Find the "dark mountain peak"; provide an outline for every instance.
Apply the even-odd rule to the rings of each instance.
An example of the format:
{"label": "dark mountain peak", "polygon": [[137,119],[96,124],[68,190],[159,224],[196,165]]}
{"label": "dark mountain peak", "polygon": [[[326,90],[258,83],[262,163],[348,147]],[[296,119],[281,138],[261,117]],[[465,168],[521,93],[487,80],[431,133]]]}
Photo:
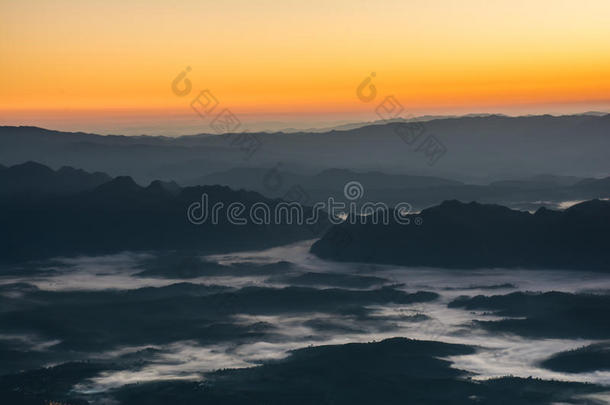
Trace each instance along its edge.
{"label": "dark mountain peak", "polygon": [[567,214],[568,213],[574,214],[595,215],[610,215],[610,201],[606,200],[594,199],[577,204],[576,204],[565,210]]}
{"label": "dark mountain peak", "polygon": [[560,211],[552,210],[546,207],[541,207],[535,211],[534,216],[539,217],[549,217],[554,215],[561,214]]}
{"label": "dark mountain peak", "polygon": [[[438,207],[445,209],[457,209],[462,207],[468,204],[460,201],[456,199],[452,199],[450,200],[446,200],[441,203]],[[469,203],[472,205],[479,205],[479,204],[473,201]],[[436,207],[431,207],[431,209],[435,208]]]}
{"label": "dark mountain peak", "polygon": [[27,162],[20,164],[15,165],[10,167],[9,169],[13,175],[17,174],[34,176],[39,175],[48,175],[53,173],[53,170],[47,166],[33,161],[27,161]]}
{"label": "dark mountain peak", "polygon": [[85,171],[68,167],[63,167],[56,171],[40,163],[30,161],[13,166],[0,171],[0,194],[6,194],[10,195],[14,198],[19,195],[26,194],[32,196],[46,194],[52,195],[70,194],[92,189],[110,180],[109,176],[103,173],[97,173],[91,174]]}
{"label": "dark mountain peak", "polygon": [[443,201],[440,205],[423,210],[421,214],[429,214],[447,216],[460,216],[465,217],[486,215],[495,217],[507,215],[529,215],[529,213],[512,210],[507,207],[495,204],[484,204],[473,201],[466,203],[455,199]]}
{"label": "dark mountain peak", "polygon": [[99,186],[94,191],[98,192],[117,194],[121,194],[137,192],[143,189],[129,176],[118,176],[110,181]]}
{"label": "dark mountain peak", "polygon": [[168,193],[172,195],[176,195],[180,193],[181,188],[176,182],[172,181],[168,181],[154,180],[146,188],[147,191],[157,194],[163,194]]}
{"label": "dark mountain peak", "polygon": [[153,180],[146,188],[146,190],[153,191],[165,191],[165,189],[161,180]]}

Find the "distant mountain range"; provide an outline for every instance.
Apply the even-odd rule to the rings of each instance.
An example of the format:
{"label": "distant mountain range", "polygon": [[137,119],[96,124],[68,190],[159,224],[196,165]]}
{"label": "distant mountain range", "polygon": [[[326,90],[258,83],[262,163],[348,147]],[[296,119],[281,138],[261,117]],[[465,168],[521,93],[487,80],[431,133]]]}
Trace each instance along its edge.
{"label": "distant mountain range", "polygon": [[343,169],[328,169],[313,175],[304,175],[284,170],[280,165],[272,168],[237,168],[215,173],[185,182],[194,185],[224,185],[234,189],[240,189],[256,191],[268,197],[290,199],[291,190],[297,186],[311,204],[317,201],[327,201],[330,196],[339,201],[347,201],[344,195],[344,187],[347,182],[356,181],[362,185],[365,194],[355,203],[380,202],[393,206],[401,202],[408,202],[415,209],[423,209],[450,199],[496,203],[527,210],[536,209],[542,206],[555,207],[565,201],[574,201],[598,198],[610,198],[610,177],[599,179],[585,179],[573,176],[540,175],[511,180],[494,181],[486,185],[466,184],[458,181],[429,176],[396,175],[379,172],[360,172]]}
{"label": "distant mountain range", "polygon": [[[586,115],[508,117],[499,115],[430,119],[417,124],[391,119],[382,123],[319,133],[315,132],[234,134],[215,135],[205,134],[173,138],[145,136],[105,136],[83,133],[67,133],[32,127],[0,127],[0,163],[11,165],[31,160],[56,168],[67,165],[91,171],[102,171],[113,176],[128,174],[141,183],[158,179],[185,182],[238,167],[270,168],[280,163],[285,171],[310,175],[327,169],[340,168],[363,172],[369,171],[435,177],[479,183],[514,178],[528,177],[544,173],[556,175],[584,177],[600,177],[610,175],[610,115]],[[445,153],[431,160],[430,140],[439,141]]]}
{"label": "distant mountain range", "polygon": [[[323,232],[327,223],[323,216],[312,226],[284,223],[255,224],[250,221],[244,225],[234,225],[226,216],[230,203],[239,202],[248,210],[256,203],[264,203],[273,209],[281,200],[270,200],[255,192],[235,191],[223,186],[181,187],[171,182],[154,181],[146,187],[139,186],[131,177],[122,176],[112,179],[105,175],[66,168],[54,171],[45,166],[32,162],[0,170],[0,230],[0,263],[17,262],[54,257],[114,253],[126,250],[190,250],[202,253],[223,252],[265,248],[317,237]],[[199,225],[189,221],[186,210],[194,203],[201,203],[204,194],[208,197],[209,211],[215,203],[224,203],[215,222],[211,219]],[[305,208],[305,215],[309,216],[310,209]]]}
{"label": "distant mountain range", "polygon": [[463,184],[462,182],[435,177],[389,174],[374,171],[366,172],[356,172],[351,170],[334,168],[324,170],[314,175],[302,175],[282,170],[278,168],[236,168],[223,172],[217,172],[192,180],[187,184],[221,184],[230,186],[234,188],[242,188],[254,190],[267,188],[269,192],[274,190],[273,184],[279,181],[285,183],[281,185],[298,184],[307,189],[342,190],[346,182],[357,180],[363,184],[367,184],[377,189],[392,189],[421,188],[445,186],[454,186]]}
{"label": "distant mountain range", "polygon": [[[359,172],[343,169],[328,169],[314,175],[305,175],[283,170],[282,165],[271,168],[237,168],[214,173],[185,183],[190,186],[226,186],[234,190],[255,191],[268,198],[278,198],[290,201],[297,201],[305,205],[328,201],[329,197],[345,202],[344,185],[351,181],[357,181],[362,185],[364,193],[361,199],[355,200],[359,205],[366,202],[382,202],[390,206],[406,201],[417,211],[451,199],[496,203],[519,209],[534,210],[542,206],[555,208],[566,201],[580,201],[597,198],[610,198],[610,177],[602,179],[584,179],[572,176],[539,175],[521,179],[496,181],[486,185],[474,185],[436,177],[386,174],[379,172]],[[110,176],[101,172],[91,173],[65,166],[56,171],[37,162],[27,162],[7,168],[0,165],[0,198],[21,200],[30,195],[37,197],[41,194],[60,195],[90,190],[111,180]],[[152,184],[161,189],[178,191],[182,188],[175,182],[155,180]]]}
{"label": "distant mountain range", "polygon": [[564,211],[555,211],[541,208],[534,214],[512,210],[502,206],[454,201],[446,201],[437,206],[429,208],[416,215],[409,216],[411,223],[407,225],[392,220],[388,225],[374,222],[374,217],[381,221],[380,213],[354,222],[347,221],[330,229],[311,249],[313,253],[323,258],[332,260],[452,268],[484,268],[503,267],[589,269],[599,271],[610,271],[610,249],[608,249],[607,236],[610,232],[610,201],[592,200],[575,205]]}
{"label": "distant mountain range", "polygon": [[[0,262],[13,262],[65,255],[98,254],[130,250],[194,250],[200,252],[218,252],[264,248],[324,236],[311,249],[321,257],[339,260],[450,267],[532,267],[609,269],[610,255],[605,242],[610,226],[610,202],[595,200],[575,205],[562,212],[542,208],[532,214],[496,205],[448,201],[410,216],[414,222],[410,225],[375,225],[368,216],[364,224],[343,223],[329,229],[328,220],[323,216],[312,226],[292,224],[238,225],[229,222],[224,214],[231,202],[241,202],[248,209],[257,203],[264,203],[273,208],[282,200],[267,198],[253,191],[235,190],[217,185],[182,187],[173,182],[154,181],[144,188],[127,176],[112,178],[102,173],[91,173],[67,167],[55,171],[41,164],[30,162],[0,169]],[[522,193],[547,191],[553,193],[563,190],[580,190],[583,194],[606,193],[610,188],[610,178],[599,180],[544,176],[527,180],[503,182],[486,186],[492,189],[518,190]],[[364,174],[362,179],[374,181],[390,190],[408,182],[412,192],[430,182],[438,185],[420,190],[442,190],[475,187],[449,181],[408,176],[390,176],[373,172]],[[201,201],[203,193],[209,196],[209,207],[218,202],[223,202],[218,223],[193,224],[187,220],[187,209],[192,203]],[[331,188],[340,185],[354,174],[341,170],[331,170],[308,179]],[[404,197],[405,189],[397,188],[393,192]],[[415,226],[415,218],[423,219],[423,224]],[[313,205],[314,201],[300,201],[305,205]],[[295,176],[292,180],[307,179]]]}

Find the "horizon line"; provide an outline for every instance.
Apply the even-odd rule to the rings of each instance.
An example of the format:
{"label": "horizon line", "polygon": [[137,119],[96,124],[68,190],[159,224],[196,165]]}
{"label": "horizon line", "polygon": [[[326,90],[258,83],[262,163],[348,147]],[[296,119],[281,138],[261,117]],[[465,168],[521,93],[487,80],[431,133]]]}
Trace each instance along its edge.
{"label": "horizon line", "polygon": [[[343,132],[369,126],[377,126],[395,123],[440,121],[453,119],[502,117],[503,118],[519,118],[552,117],[557,118],[575,116],[584,116],[600,118],[610,116],[610,111],[586,111],[562,114],[543,113],[521,114],[516,115],[503,113],[477,113],[437,115],[429,114],[410,117],[400,117],[386,120],[382,119],[367,121],[352,121],[346,122],[332,126],[301,128],[287,127],[282,129],[256,130],[243,130],[231,132],[215,133],[212,131],[208,132],[186,133],[171,135],[157,135],[144,133],[138,134],[110,133],[111,132],[103,133],[86,130],[65,130],[31,124],[15,125],[8,125],[0,123],[0,128],[29,128],[62,133],[95,135],[102,136],[153,137],[172,138],[207,135],[208,136],[216,136],[229,135],[239,133],[250,133],[287,134],[303,132],[304,133],[318,133]],[[350,128],[342,128],[340,127],[354,126]]]}

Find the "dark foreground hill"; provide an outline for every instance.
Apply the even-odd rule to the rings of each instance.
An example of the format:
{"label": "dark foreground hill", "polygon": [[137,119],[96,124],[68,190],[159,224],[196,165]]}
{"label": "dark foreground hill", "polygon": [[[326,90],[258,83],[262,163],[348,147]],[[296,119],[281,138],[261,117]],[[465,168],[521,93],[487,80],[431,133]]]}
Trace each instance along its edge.
{"label": "dark foreground hill", "polygon": [[479,295],[474,297],[462,296],[448,303],[450,308],[460,308],[470,311],[484,310],[489,313],[493,311],[500,319],[475,321],[475,325],[490,332],[503,333],[510,333],[531,338],[588,339],[610,339],[610,326],[606,321],[610,315],[610,294],[569,293],[553,291],[543,293],[525,292],[520,291],[504,295],[483,296]]}
{"label": "dark foreground hill", "polygon": [[586,269],[610,271],[610,253],[607,236],[610,231],[610,201],[593,200],[575,205],[564,211],[554,211],[543,208],[533,213],[512,210],[502,206],[448,201],[409,217],[410,225],[399,224],[392,218],[386,226],[381,221],[381,214],[376,215],[378,224],[370,217],[356,221],[347,221],[330,229],[321,240],[313,245],[311,251],[319,257],[341,261],[368,262],[422,266],[432,266],[456,268],[501,267],[557,268]]}
{"label": "dark foreground hill", "polygon": [[[251,207],[257,203],[266,205],[272,213],[281,200],[270,200],[254,192],[234,191],[226,187],[212,186],[181,188],[174,183],[154,182],[143,188],[128,177],[118,177],[94,187],[105,175],[80,172],[70,169],[62,169],[56,172],[42,165],[27,164],[28,182],[15,183],[13,189],[20,187],[22,192],[0,193],[0,262],[11,262],[52,257],[109,253],[127,250],[196,250],[202,252],[215,252],[258,249],[316,237],[324,228],[323,222],[309,226],[280,221],[276,225],[270,220],[259,225],[247,219]],[[246,224],[237,224],[228,217],[231,203],[239,203],[244,208],[239,212],[233,212],[234,216],[248,220]],[[222,204],[217,216],[213,219],[212,206]],[[194,203],[194,209],[189,220],[187,213]],[[304,208],[304,216],[308,217],[309,209]],[[11,167],[1,172],[15,171]],[[204,219],[204,204],[208,217]],[[205,194],[207,205],[201,200]]]}
{"label": "dark foreground hill", "polygon": [[480,381],[470,380],[466,372],[451,367],[451,362],[442,358],[454,355],[466,355],[474,352],[475,347],[446,343],[395,338],[374,343],[321,346],[296,350],[286,359],[250,368],[220,371],[206,375],[205,381],[168,381],[128,385],[111,391],[86,395],[70,391],[70,387],[82,380],[104,371],[126,369],[130,364],[67,363],[59,366],[0,377],[0,393],[9,403],[42,404],[49,398],[71,404],[104,403],[157,405],[172,403],[185,405],[196,404],[290,404],[301,405],[418,404],[518,404],[523,405],[563,403],[593,404],[587,397],[603,391],[604,387],[588,384],[507,377]]}
{"label": "dark foreground hill", "polygon": [[451,367],[451,362],[440,358],[474,353],[474,347],[436,342],[395,338],[372,343],[313,347],[295,351],[285,360],[247,369],[222,371],[208,375],[208,383],[202,386],[196,383],[160,383],[126,387],[118,391],[116,395],[121,404],[162,404],[178,397],[181,404],[213,403],[218,404],[337,404],[515,404],[547,404],[570,401],[603,389],[592,385],[507,377],[477,382],[468,379],[465,372]]}

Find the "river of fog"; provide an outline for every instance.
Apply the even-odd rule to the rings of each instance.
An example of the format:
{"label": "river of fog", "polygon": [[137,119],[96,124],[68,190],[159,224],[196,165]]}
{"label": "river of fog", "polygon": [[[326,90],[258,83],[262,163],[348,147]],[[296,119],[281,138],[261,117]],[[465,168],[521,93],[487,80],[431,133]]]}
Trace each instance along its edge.
{"label": "river of fog", "polygon": [[[514,334],[489,332],[476,326],[472,321],[500,319],[492,313],[448,307],[448,303],[460,296],[501,295],[516,291],[550,291],[606,293],[610,290],[610,277],[602,273],[575,271],[554,271],[501,269],[451,270],[432,268],[415,268],[330,262],[315,257],[308,252],[313,240],[263,251],[207,256],[204,260],[228,266],[242,264],[243,273],[219,274],[184,279],[137,275],[142,269],[137,264],[156,255],[125,253],[109,256],[60,259],[40,265],[25,276],[17,272],[0,277],[0,285],[27,284],[43,291],[82,291],[133,290],[150,287],[154,289],[181,283],[228,287],[235,289],[254,286],[280,288],[292,285],[291,279],[248,271],[248,267],[289,262],[296,281],[300,274],[319,273],[362,277],[363,284],[342,286],[309,278],[306,285],[316,289],[339,288],[346,290],[370,290],[387,285],[406,292],[427,291],[438,293],[440,298],[431,301],[397,304],[368,305],[369,315],[365,318],[326,311],[303,311],[256,314],[231,314],[226,321],[236,325],[273,325],[274,335],[243,341],[217,341],[206,344],[194,339],[181,339],[170,343],[120,346],[87,355],[92,359],[111,359],[151,349],[154,353],[142,366],[118,371],[104,371],[96,377],[79,383],[75,389],[81,392],[98,392],[130,383],[161,380],[202,378],[202,373],[218,369],[248,367],[266,360],[283,358],[293,349],[315,345],[377,341],[396,336],[478,346],[476,354],[452,357],[453,366],[471,372],[476,380],[506,375],[589,382],[610,385],[610,372],[594,372],[574,374],[559,373],[541,368],[538,363],[555,353],[580,347],[595,342],[594,340],[570,339],[526,338]],[[32,353],[43,353],[61,342],[59,338],[35,334],[0,334],[0,341],[16,341],[29,345]],[[3,293],[8,298],[17,299],[26,293],[17,288]],[[44,365],[59,364],[61,360],[55,359]]]}

